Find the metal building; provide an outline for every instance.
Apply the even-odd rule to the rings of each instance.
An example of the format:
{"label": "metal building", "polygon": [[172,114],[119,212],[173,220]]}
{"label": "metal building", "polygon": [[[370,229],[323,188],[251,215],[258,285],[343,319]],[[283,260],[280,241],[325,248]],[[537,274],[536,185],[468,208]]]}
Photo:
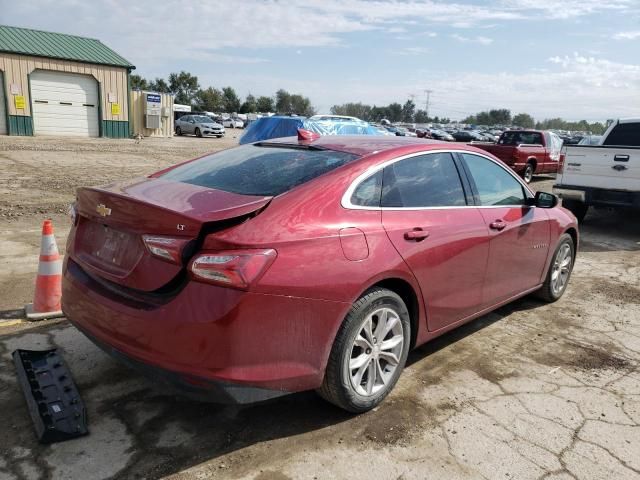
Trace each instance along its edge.
{"label": "metal building", "polygon": [[99,136],[121,138],[130,136],[130,90],[129,75],[134,66],[98,40],[70,35],[0,25],[0,134],[19,135],[64,135],[94,137]]}

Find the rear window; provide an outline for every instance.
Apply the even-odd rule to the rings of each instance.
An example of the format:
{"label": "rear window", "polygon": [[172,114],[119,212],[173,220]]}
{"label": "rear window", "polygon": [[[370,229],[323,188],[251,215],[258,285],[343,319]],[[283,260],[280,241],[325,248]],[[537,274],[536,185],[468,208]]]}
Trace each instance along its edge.
{"label": "rear window", "polygon": [[160,178],[246,195],[265,196],[276,196],[356,159],[357,155],[337,151],[290,147],[271,146],[250,144],[223,151],[180,166],[164,174]]}
{"label": "rear window", "polygon": [[614,127],[605,139],[603,143],[604,145],[627,146],[640,146],[640,123],[621,123]]}
{"label": "rear window", "polygon": [[535,132],[509,131],[511,132],[505,132],[499,140],[498,144],[505,145],[516,146],[522,144],[538,144],[542,145],[542,134]]}

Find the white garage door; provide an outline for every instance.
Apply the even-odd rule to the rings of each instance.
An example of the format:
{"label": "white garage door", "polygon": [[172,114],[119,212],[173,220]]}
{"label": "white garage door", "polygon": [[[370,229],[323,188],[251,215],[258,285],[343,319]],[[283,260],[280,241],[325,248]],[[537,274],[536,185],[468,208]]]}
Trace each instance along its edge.
{"label": "white garage door", "polygon": [[6,110],[5,93],[3,81],[3,75],[0,75],[0,134],[7,134],[6,115]]}
{"label": "white garage door", "polygon": [[98,88],[96,80],[92,77],[83,75],[45,71],[35,71],[30,77],[33,112],[34,134],[39,135],[63,135],[95,137],[99,135],[99,105]]}

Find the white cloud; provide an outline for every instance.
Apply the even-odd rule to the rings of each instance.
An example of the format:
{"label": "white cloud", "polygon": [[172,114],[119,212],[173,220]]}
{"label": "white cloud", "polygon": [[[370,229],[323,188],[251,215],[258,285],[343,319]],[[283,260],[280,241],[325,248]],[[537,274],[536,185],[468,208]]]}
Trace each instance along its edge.
{"label": "white cloud", "polygon": [[412,46],[410,47],[405,47],[399,50],[392,52],[402,55],[423,55],[429,52],[429,49],[425,47]]}
{"label": "white cloud", "polygon": [[640,38],[640,31],[629,31],[627,32],[621,32],[613,35],[613,38],[617,40],[633,40],[639,38]]}
{"label": "white cloud", "polygon": [[484,36],[468,37],[458,34],[451,34],[451,38],[463,43],[476,43],[482,45],[489,45],[493,43],[493,39]]}

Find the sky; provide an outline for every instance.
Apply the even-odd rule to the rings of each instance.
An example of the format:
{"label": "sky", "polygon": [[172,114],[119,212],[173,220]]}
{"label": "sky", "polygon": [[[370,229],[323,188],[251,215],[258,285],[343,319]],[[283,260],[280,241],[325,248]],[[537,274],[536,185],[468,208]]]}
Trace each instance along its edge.
{"label": "sky", "polygon": [[135,72],[147,78],[167,77],[170,72],[185,70],[198,76],[201,86],[233,86],[240,95],[272,95],[280,88],[309,97],[319,113],[327,113],[332,105],[351,101],[382,105],[414,98],[419,108],[425,108],[426,90],[431,90],[429,114],[458,119],[491,108],[508,108],[514,113],[528,112],[538,120],[557,117],[594,121],[640,115],[640,0],[499,0],[495,1],[385,0],[181,0],[94,1],[90,0],[0,0],[1,23],[97,38],[137,66]]}

